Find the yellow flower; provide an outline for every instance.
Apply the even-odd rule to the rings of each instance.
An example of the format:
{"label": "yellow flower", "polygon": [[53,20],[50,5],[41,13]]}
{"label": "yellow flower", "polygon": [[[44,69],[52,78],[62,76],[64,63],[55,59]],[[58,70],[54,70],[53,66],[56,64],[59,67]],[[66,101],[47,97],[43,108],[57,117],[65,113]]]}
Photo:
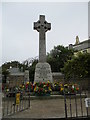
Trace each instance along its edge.
{"label": "yellow flower", "polygon": [[60,86],[63,86],[61,83]]}
{"label": "yellow flower", "polygon": [[36,87],[35,86],[34,91],[36,91]]}
{"label": "yellow flower", "polygon": [[49,90],[52,91],[51,87]]}
{"label": "yellow flower", "polygon": [[65,88],[61,87],[61,91],[63,91],[63,89]]}
{"label": "yellow flower", "polygon": [[47,88],[51,89],[50,86]]}
{"label": "yellow flower", "polygon": [[29,82],[26,83],[29,84]]}
{"label": "yellow flower", "polygon": [[48,82],[49,83],[50,83],[49,79]]}
{"label": "yellow flower", "polygon": [[52,91],[51,87],[49,87],[49,91]]}

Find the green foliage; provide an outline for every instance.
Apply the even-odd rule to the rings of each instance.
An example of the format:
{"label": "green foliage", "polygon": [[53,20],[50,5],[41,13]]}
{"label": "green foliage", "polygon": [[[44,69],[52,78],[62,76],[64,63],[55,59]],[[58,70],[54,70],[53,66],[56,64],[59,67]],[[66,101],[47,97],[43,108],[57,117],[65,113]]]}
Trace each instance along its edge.
{"label": "green foliage", "polygon": [[28,69],[29,69],[29,74],[30,80],[33,84],[34,79],[35,67],[38,62],[38,61],[39,60],[35,59],[32,64]]}
{"label": "green foliage", "polygon": [[51,50],[50,53],[47,54],[47,61],[51,66],[52,72],[59,72],[62,70],[59,68],[63,68],[64,66],[64,64],[66,61],[71,59],[74,52],[73,50],[68,50],[68,48],[66,48],[63,46],[57,45],[59,46],[54,46],[54,49]]}
{"label": "green foliage", "polygon": [[12,62],[7,62],[2,65],[2,72],[5,71],[11,67],[18,67],[21,71],[22,66],[23,68],[23,72],[26,68],[27,69],[28,66],[20,63],[21,62],[15,61],[10,61]]}
{"label": "green foliage", "polygon": [[[70,60],[74,52],[72,51],[74,50],[68,50],[68,48],[66,48],[63,46],[57,45],[59,46],[55,46],[54,49],[51,50],[50,53],[47,54],[47,61],[51,66],[52,72],[59,72],[62,70],[59,68],[63,68],[64,67],[64,63],[68,60]],[[29,74],[30,80],[33,84],[34,79],[35,67],[38,62],[38,61],[36,58],[30,66],[29,67],[27,63],[27,65],[23,64],[21,64],[21,63],[17,61],[13,61],[5,63],[2,65],[2,72],[4,76],[6,76],[5,80],[9,74],[8,72],[7,74],[7,69],[8,69],[11,67],[9,66],[14,67],[19,67],[20,71],[23,66],[23,70],[24,72],[27,68],[29,70]]]}
{"label": "green foliage", "polygon": [[73,57],[72,59],[67,61],[64,65],[64,69],[63,67],[62,72],[66,75],[64,76],[68,79],[69,78],[75,77],[73,76],[80,78],[86,77],[90,77],[90,65],[89,67],[90,63],[90,54],[88,53],[79,53],[78,55]]}
{"label": "green foliage", "polygon": [[9,71],[5,70],[1,73],[5,76],[4,77],[2,80],[2,83],[6,83],[6,80],[9,74]]}

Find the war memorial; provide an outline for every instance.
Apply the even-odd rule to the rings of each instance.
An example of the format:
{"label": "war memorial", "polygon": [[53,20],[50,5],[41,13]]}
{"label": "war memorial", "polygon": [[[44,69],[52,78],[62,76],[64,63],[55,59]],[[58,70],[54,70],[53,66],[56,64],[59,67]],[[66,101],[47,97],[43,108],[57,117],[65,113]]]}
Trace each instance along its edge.
{"label": "war memorial", "polygon": [[38,31],[39,33],[39,63],[36,65],[35,74],[34,82],[40,82],[38,81],[45,82],[50,81],[52,84],[52,76],[51,69],[50,65],[46,62],[46,41],[45,37],[46,39],[45,33],[49,30],[51,29],[51,23],[49,23],[45,20],[45,16],[44,15],[40,15],[40,19],[36,22],[34,22],[34,29]]}
{"label": "war memorial", "polygon": [[12,91],[6,90],[8,91],[4,91],[2,101],[2,116],[3,120],[6,118],[11,118],[9,119],[17,118],[38,120],[52,119],[56,120],[59,119],[76,119],[74,120],[83,119],[88,119],[90,116],[88,109],[89,109],[90,105],[90,101],[88,98],[88,91],[82,91],[77,84],[59,84],[61,85],[55,84],[55,86],[52,77],[52,72],[50,64],[46,62],[46,32],[50,30],[51,28],[51,23],[48,23],[45,19],[45,15],[41,15],[40,14],[39,19],[36,23],[35,21],[34,24],[33,28],[39,32],[39,60],[37,64],[36,65],[35,69],[34,84],[30,83],[30,81],[27,81],[26,83],[19,87],[14,88],[13,86],[13,93],[12,95]]}

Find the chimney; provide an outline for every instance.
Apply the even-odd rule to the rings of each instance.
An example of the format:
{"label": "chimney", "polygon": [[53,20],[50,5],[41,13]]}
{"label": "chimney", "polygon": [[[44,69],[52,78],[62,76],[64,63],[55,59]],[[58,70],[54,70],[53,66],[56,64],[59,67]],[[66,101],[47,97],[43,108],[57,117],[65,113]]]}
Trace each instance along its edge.
{"label": "chimney", "polygon": [[76,35],[76,40],[75,45],[76,45],[80,43],[79,41],[79,37],[77,36]]}

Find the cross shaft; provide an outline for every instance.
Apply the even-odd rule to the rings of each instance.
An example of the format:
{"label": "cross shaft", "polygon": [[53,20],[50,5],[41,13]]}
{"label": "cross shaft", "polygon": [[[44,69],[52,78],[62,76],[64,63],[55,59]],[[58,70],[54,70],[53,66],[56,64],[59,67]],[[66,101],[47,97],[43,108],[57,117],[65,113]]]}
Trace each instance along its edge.
{"label": "cross shaft", "polygon": [[36,22],[34,22],[34,30],[37,30],[39,33],[39,62],[46,62],[46,46],[45,33],[46,32],[51,29],[51,23],[49,23],[45,20],[45,16],[44,15],[40,15],[40,19]]}

